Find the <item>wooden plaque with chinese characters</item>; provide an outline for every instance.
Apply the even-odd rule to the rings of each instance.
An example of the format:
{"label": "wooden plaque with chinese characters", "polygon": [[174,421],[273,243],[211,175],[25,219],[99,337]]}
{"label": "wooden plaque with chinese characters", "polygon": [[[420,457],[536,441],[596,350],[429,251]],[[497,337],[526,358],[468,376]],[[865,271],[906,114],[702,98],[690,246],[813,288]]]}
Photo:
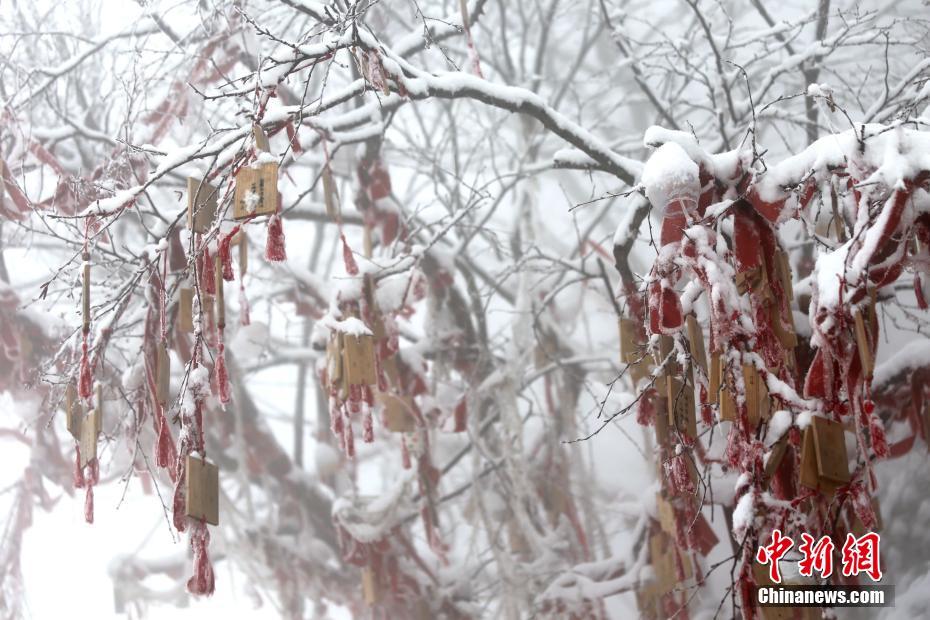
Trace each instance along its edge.
{"label": "wooden plaque with chinese characters", "polygon": [[233,218],[240,220],[254,216],[275,214],[278,207],[278,190],[277,186],[278,164],[272,162],[249,166],[242,167],[236,175],[234,206]]}
{"label": "wooden plaque with chinese characters", "polygon": [[186,514],[191,517],[205,521],[213,525],[218,525],[218,499],[219,491],[217,466],[203,459],[189,454],[186,458],[185,478],[186,488]]}
{"label": "wooden plaque with chinese characters", "polygon": [[206,233],[212,226],[216,217],[218,206],[217,197],[218,193],[217,188],[208,183],[191,177],[187,184],[188,201],[187,222],[189,230],[198,233]]}
{"label": "wooden plaque with chinese characters", "polygon": [[194,293],[193,289],[189,288],[182,288],[179,292],[178,327],[182,332],[190,333],[194,331],[192,309]]}
{"label": "wooden plaque with chinese characters", "polygon": [[375,367],[374,337],[368,335],[357,335],[343,334],[343,349],[344,371],[349,385],[372,385],[377,383]]}
{"label": "wooden plaque with chinese characters", "polygon": [[818,475],[822,479],[844,484],[849,482],[850,476],[848,468],[847,455],[843,426],[838,422],[815,416],[812,420],[812,425]]}
{"label": "wooden plaque with chinese characters", "polygon": [[97,442],[100,426],[99,416],[97,410],[91,410],[81,424],[80,457],[81,467],[85,467],[89,463],[97,458]]}

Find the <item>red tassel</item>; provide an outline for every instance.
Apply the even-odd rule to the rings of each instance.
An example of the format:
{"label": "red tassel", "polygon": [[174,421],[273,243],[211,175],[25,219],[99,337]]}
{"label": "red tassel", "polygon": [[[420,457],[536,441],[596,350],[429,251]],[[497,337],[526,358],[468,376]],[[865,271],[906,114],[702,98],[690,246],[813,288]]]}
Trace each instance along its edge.
{"label": "red tassel", "polygon": [[409,450],[405,436],[402,440],[402,465],[405,470],[411,468],[411,458]]}
{"label": "red tassel", "polygon": [[201,271],[201,284],[204,292],[209,295],[216,295],[216,290],[214,272],[212,268],[213,262],[207,245],[204,245],[203,250],[203,257]]}
{"label": "red tassel", "polygon": [[343,436],[345,443],[345,453],[350,458],[354,458],[355,454],[354,435],[351,420],[346,420]]}
{"label": "red tassel", "polygon": [[82,337],[82,354],[80,364],[78,390],[80,398],[84,400],[88,400],[92,397],[93,385],[93,378],[88,353],[88,334],[84,333]]}
{"label": "red tassel", "polygon": [[84,511],[85,521],[89,524],[94,524],[94,506],[93,485],[87,485],[85,497],[85,504]]}
{"label": "red tassel", "polygon": [[215,373],[218,395],[221,402],[224,405],[230,402],[230,390],[228,378],[228,373],[225,358],[225,347],[223,341],[223,330],[219,329],[219,350],[216,363]]}
{"label": "red tassel", "polygon": [[274,262],[286,261],[286,254],[285,241],[282,224],[280,216],[276,213],[270,218],[268,227],[265,254],[266,260]]}
{"label": "red tassel", "polygon": [[243,285],[241,283],[239,291],[239,317],[241,326],[246,326],[250,325],[250,308],[247,296]]}
{"label": "red tassel", "polygon": [[230,252],[230,245],[231,239],[234,233],[230,233],[222,237],[219,246],[219,253],[222,266],[222,276],[225,281],[234,281],[234,274]]}
{"label": "red tassel", "polygon": [[185,478],[184,463],[183,459],[179,459],[177,467],[178,474],[174,494],[172,508],[172,520],[176,530],[179,532],[184,532],[187,526],[185,488]]}
{"label": "red tassel", "polygon": [[168,469],[172,482],[177,479],[176,463],[177,457],[175,447],[168,423],[160,406],[159,407],[157,413],[159,417],[158,426],[158,435],[156,445],[156,466]]}
{"label": "red tassel", "polygon": [[872,447],[877,457],[881,459],[887,458],[889,454],[888,446],[884,428],[880,418],[876,415],[871,415],[869,427]]}
{"label": "red tassel", "polygon": [[190,533],[190,543],[193,554],[193,575],[187,583],[187,589],[192,594],[206,596],[211,596],[215,589],[215,580],[213,567],[208,554],[208,549],[210,537],[207,525],[201,521],[193,520]]}
{"label": "red tassel", "polygon": [[357,275],[359,271],[352,252],[348,245],[344,234],[340,234],[343,248],[343,256],[346,273],[350,275]]}
{"label": "red tassel", "polygon": [[84,488],[85,484],[85,480],[83,470],[80,463],[81,459],[80,452],[80,446],[76,444],[75,449],[76,454],[75,461],[75,467],[73,475],[73,481],[76,489]]}
{"label": "red tassel", "polygon": [[363,436],[364,442],[368,443],[372,443],[374,441],[373,424],[372,415],[370,411],[365,415],[363,422]]}

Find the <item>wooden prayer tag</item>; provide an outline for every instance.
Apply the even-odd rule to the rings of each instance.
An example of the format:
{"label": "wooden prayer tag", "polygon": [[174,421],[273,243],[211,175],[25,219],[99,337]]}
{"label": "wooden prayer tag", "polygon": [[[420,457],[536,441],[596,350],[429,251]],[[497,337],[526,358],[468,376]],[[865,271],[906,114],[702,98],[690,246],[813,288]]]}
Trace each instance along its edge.
{"label": "wooden prayer tag", "polygon": [[102,422],[104,415],[102,384],[97,383],[95,387],[95,409],[93,413],[92,419],[96,427],[96,432],[99,433],[102,431]]}
{"label": "wooden prayer tag", "polygon": [[871,380],[874,370],[874,356],[872,350],[870,334],[870,330],[865,323],[865,318],[860,310],[856,309],[854,313],[855,333],[859,357],[863,373],[867,379]]}
{"label": "wooden prayer tag", "polygon": [[842,485],[850,481],[844,430],[842,425],[838,422],[815,416],[812,420],[813,437],[819,478],[828,480]]}
{"label": "wooden prayer tag", "polygon": [[[654,357],[655,365],[658,367],[662,365],[671,353],[674,347],[674,342],[671,336],[662,335],[659,339],[658,354]],[[663,369],[663,372],[656,377],[655,386],[659,392],[664,394],[666,390],[666,382],[665,377],[669,374],[676,372],[677,366],[673,358]]]}
{"label": "wooden prayer tag", "polygon": [[786,433],[772,446],[764,467],[764,481],[766,486],[778,468],[781,462],[784,457],[788,447],[788,435]]}
{"label": "wooden prayer tag", "polygon": [[656,494],[656,505],[657,519],[663,530],[671,536],[676,536],[676,523],[674,509],[671,503],[662,496],[661,492]]}
{"label": "wooden prayer tag", "polygon": [[402,396],[388,392],[380,392],[377,397],[384,406],[384,417],[385,427],[392,432],[413,432],[416,427],[416,420],[414,416],[411,412],[412,408],[407,397]]}
{"label": "wooden prayer tag", "polygon": [[218,194],[217,188],[210,184],[189,176],[187,184],[188,201],[187,224],[190,231],[198,233],[206,233],[212,226],[216,217],[218,206],[217,198]]}
{"label": "wooden prayer tag", "polygon": [[267,135],[261,125],[257,124],[253,124],[252,132],[255,144],[256,151],[263,152],[267,152],[271,149]]}
{"label": "wooden prayer tag", "polygon": [[377,603],[379,599],[379,591],[376,575],[371,567],[366,566],[362,570],[362,584],[363,596],[366,603],[371,606]]}
{"label": "wooden prayer tag", "polygon": [[667,534],[660,533],[653,535],[650,539],[650,548],[651,562],[655,575],[653,587],[658,594],[665,594],[672,591],[676,587],[677,579],[674,553],[674,549]]}
{"label": "wooden prayer tag", "polygon": [[181,288],[179,292],[178,327],[182,332],[192,333],[194,330],[192,309],[194,294],[194,290],[190,288]]}
{"label": "wooden prayer tag", "polygon": [[751,364],[743,364],[742,369],[746,398],[746,402],[748,417],[750,424],[754,426],[758,425],[760,419],[767,418],[769,414],[769,407],[767,406],[768,396],[767,390],[761,377],[756,368]]}
{"label": "wooden prayer tag", "polygon": [[359,335],[343,334],[343,361],[348,385],[371,385],[377,383],[375,367],[374,337],[369,335]]}
{"label": "wooden prayer tag", "polygon": [[334,333],[327,343],[327,375],[330,382],[334,384],[342,380],[343,376],[342,334]]}
{"label": "wooden prayer tag", "polygon": [[720,352],[714,352],[711,356],[710,368],[708,378],[709,388],[707,397],[709,404],[717,404],[722,385],[722,361]]}
{"label": "wooden prayer tag", "polygon": [[159,404],[166,406],[170,396],[170,359],[166,345],[160,342],[156,347],[156,397]]}
{"label": "wooden prayer tag", "polygon": [[666,395],[670,428],[676,428],[678,432],[693,439],[697,437],[695,405],[693,387],[689,382],[684,382],[677,376],[666,377]]}
{"label": "wooden prayer tag", "polygon": [[83,420],[81,425],[80,444],[80,459],[81,467],[85,466],[89,463],[97,458],[97,442],[100,426],[100,417],[96,410],[91,410]]}
{"label": "wooden prayer tag", "polygon": [[787,252],[780,250],[776,252],[776,271],[785,296],[789,302],[794,299],[792,273],[789,258]]}
{"label": "wooden prayer tag", "polygon": [[253,216],[274,214],[278,207],[278,190],[277,186],[278,164],[273,162],[243,166],[236,175],[236,179],[233,216],[237,221]]}
{"label": "wooden prayer tag", "polygon": [[83,409],[80,403],[75,386],[73,384],[69,384],[66,389],[65,398],[66,428],[76,441],[81,442],[81,429],[83,417]]}
{"label": "wooden prayer tag", "polygon": [[686,321],[692,359],[706,374],[708,371],[707,358],[702,329],[694,315],[688,315]]}
{"label": "wooden prayer tag", "polygon": [[186,512],[187,516],[205,521],[213,525],[218,525],[218,504],[219,496],[218,467],[212,463],[193,455],[187,455],[185,471],[186,497]]}
{"label": "wooden prayer tag", "polygon": [[620,318],[618,322],[620,339],[621,365],[626,364],[635,386],[643,378],[648,376],[650,369],[649,358],[637,340],[638,325],[636,321],[626,318]]}
{"label": "wooden prayer tag", "polygon": [[772,304],[769,309],[770,317],[775,334],[782,346],[788,349],[792,349],[797,346],[798,342],[793,323],[786,324],[782,318],[780,309],[778,304]]}

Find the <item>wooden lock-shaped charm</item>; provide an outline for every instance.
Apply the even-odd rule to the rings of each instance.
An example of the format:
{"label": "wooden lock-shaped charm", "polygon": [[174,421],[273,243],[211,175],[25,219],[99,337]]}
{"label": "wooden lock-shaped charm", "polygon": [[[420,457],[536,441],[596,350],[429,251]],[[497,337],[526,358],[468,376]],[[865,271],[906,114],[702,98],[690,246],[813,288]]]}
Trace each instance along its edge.
{"label": "wooden lock-shaped charm", "polygon": [[97,442],[100,431],[102,418],[102,414],[96,410],[91,410],[83,420],[81,424],[80,455],[80,463],[82,468],[97,458]]}
{"label": "wooden lock-shaped charm", "polygon": [[78,397],[77,390],[73,384],[68,384],[65,394],[65,402],[66,424],[67,429],[74,439],[79,442],[81,441],[81,432],[82,422],[84,415],[83,408]]}
{"label": "wooden lock-shaped charm", "polygon": [[365,334],[342,334],[343,354],[343,370],[346,375],[346,380],[349,385],[372,385],[377,383],[375,360],[374,340],[373,336]]}
{"label": "wooden lock-shaped charm", "polygon": [[187,516],[204,521],[213,525],[218,525],[218,506],[219,494],[218,469],[216,465],[202,458],[192,455],[187,455],[185,463],[186,507]]}
{"label": "wooden lock-shaped charm", "polygon": [[216,187],[203,180],[190,177],[187,183],[188,204],[187,217],[188,228],[193,232],[202,234],[208,232],[213,225],[216,218],[218,207],[218,191]]}
{"label": "wooden lock-shaped charm", "polygon": [[844,429],[840,423],[820,417],[814,416],[809,427],[804,431],[800,469],[800,481],[802,485],[812,489],[817,489],[830,496],[840,487],[849,483],[850,479]]}
{"label": "wooden lock-shaped charm", "polygon": [[170,357],[165,343],[157,343],[156,348],[156,398],[158,402],[162,407],[166,406],[170,397]]}
{"label": "wooden lock-shaped charm", "polygon": [[278,164],[274,162],[266,162],[243,167],[236,173],[233,217],[237,220],[242,220],[253,216],[268,215],[274,214],[278,208],[278,190],[277,186],[278,172]]}

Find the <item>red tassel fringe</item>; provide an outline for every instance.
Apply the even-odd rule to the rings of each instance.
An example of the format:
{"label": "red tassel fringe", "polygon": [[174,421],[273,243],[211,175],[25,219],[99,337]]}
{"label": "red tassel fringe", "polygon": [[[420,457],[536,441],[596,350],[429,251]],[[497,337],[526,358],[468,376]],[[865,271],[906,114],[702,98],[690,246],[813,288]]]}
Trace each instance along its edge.
{"label": "red tassel fringe", "polygon": [[344,234],[340,234],[343,250],[343,256],[346,273],[353,276],[359,273],[358,267],[351,250],[348,245]]}
{"label": "red tassel fringe", "polygon": [[222,276],[225,281],[234,281],[234,274],[230,252],[230,245],[232,234],[231,233],[222,237],[219,247],[219,253],[222,266]]}
{"label": "red tassel fringe", "polygon": [[230,390],[228,378],[228,373],[225,358],[225,347],[223,341],[223,329],[219,330],[219,348],[215,370],[215,377],[217,386],[218,396],[222,404],[224,405],[230,402]]}
{"label": "red tassel fringe", "polygon": [[206,524],[201,521],[192,520],[190,535],[190,541],[194,562],[194,572],[187,584],[187,589],[191,594],[203,596],[211,596],[215,590],[215,584],[214,571],[208,555],[208,548],[210,540],[210,535]]}
{"label": "red tassel fringe", "polygon": [[280,216],[276,213],[270,218],[268,228],[265,255],[266,260],[274,262],[286,261],[286,255],[285,240],[282,222]]}
{"label": "red tassel fringe", "polygon": [[885,459],[890,455],[884,428],[880,418],[876,415],[871,415],[870,420],[869,427],[872,447],[877,457],[881,459]]}
{"label": "red tassel fringe", "polygon": [[84,488],[86,483],[84,476],[83,469],[80,464],[81,459],[80,452],[80,446],[76,444],[75,449],[76,456],[75,457],[75,467],[73,475],[73,482],[76,489]]}
{"label": "red tassel fringe", "polygon": [[215,279],[213,267],[213,261],[209,251],[209,247],[204,244],[203,251],[203,257],[201,271],[201,284],[204,292],[209,295],[216,295],[216,290]]}

